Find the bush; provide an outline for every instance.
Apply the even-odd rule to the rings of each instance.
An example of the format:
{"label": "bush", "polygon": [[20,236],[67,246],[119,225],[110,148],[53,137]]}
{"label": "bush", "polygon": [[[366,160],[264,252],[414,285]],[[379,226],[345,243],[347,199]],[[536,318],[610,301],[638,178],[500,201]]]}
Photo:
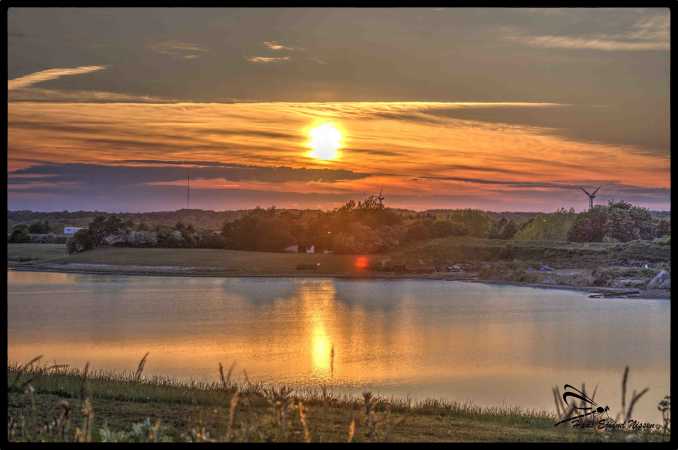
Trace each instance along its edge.
{"label": "bush", "polygon": [[501,219],[493,224],[487,236],[492,239],[501,239],[505,240],[512,239],[519,229],[513,220],[502,217]]}
{"label": "bush", "polygon": [[493,222],[490,216],[485,211],[470,209],[459,210],[451,211],[448,215],[448,220],[461,224],[465,227],[470,236],[483,238],[488,236]]}
{"label": "bush", "polygon": [[50,232],[49,222],[46,219],[43,223],[43,221],[38,221],[31,224],[28,228],[29,233],[34,234],[46,234]]}
{"label": "bush", "polygon": [[513,237],[514,240],[528,240],[551,241],[564,241],[568,240],[568,234],[578,216],[573,210],[569,211],[562,209],[554,213],[539,214],[534,217],[521,226],[519,230]]}
{"label": "bush", "polygon": [[223,229],[224,244],[225,248],[239,250],[276,251],[280,251],[296,242],[292,233],[292,224],[289,218],[280,214],[273,208],[266,209],[257,208],[245,216],[232,222],[225,223]]}
{"label": "bush", "polygon": [[597,206],[586,212],[579,214],[576,219],[572,227],[568,233],[568,241],[577,242],[602,242],[607,232],[607,208],[603,206]]}
{"label": "bush", "polygon": [[[611,202],[606,206],[597,206],[587,212],[579,214],[568,234],[568,240],[578,242],[599,242],[603,241],[620,242],[627,242],[635,240],[651,240],[658,234],[659,224],[655,224],[650,213],[646,208],[642,208],[623,201]],[[670,224],[661,224],[663,232]]]}
{"label": "bush", "polygon": [[657,224],[656,233],[656,237],[659,237],[670,236],[671,231],[670,228],[670,221],[669,221],[665,219],[661,219]]}
{"label": "bush", "polygon": [[9,243],[27,243],[31,241],[31,239],[29,231],[29,227],[26,225],[16,225],[13,230],[9,238]]}
{"label": "bush", "polygon": [[83,229],[76,232],[67,242],[67,249],[69,254],[78,253],[85,251],[94,249],[96,246],[96,241],[89,229]]}
{"label": "bush", "polygon": [[652,218],[648,210],[644,208],[633,206],[630,203],[622,202],[610,203],[607,209],[607,237],[612,240],[623,242],[627,242],[633,240],[652,240],[655,236],[655,227],[653,223]]}

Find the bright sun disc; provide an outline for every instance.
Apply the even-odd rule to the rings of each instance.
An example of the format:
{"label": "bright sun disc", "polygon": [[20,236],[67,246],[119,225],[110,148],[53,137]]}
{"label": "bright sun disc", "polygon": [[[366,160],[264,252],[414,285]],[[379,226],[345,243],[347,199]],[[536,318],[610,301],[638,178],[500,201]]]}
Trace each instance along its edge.
{"label": "bright sun disc", "polygon": [[339,153],[338,151],[341,145],[342,136],[340,131],[332,124],[327,123],[316,127],[310,130],[309,135],[309,146],[312,150],[308,154],[310,157],[322,160],[332,160],[337,158]]}

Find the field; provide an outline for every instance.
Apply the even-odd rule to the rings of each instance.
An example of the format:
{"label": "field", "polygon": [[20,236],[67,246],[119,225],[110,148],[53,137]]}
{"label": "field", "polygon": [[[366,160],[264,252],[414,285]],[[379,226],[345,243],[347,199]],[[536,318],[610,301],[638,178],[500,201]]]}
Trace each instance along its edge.
{"label": "field", "polygon": [[[649,265],[648,278],[661,269],[670,270],[670,245],[644,241],[634,241],[626,243],[578,243],[551,241],[510,241],[463,237],[452,237],[416,244],[388,254],[372,255],[346,255],[257,252],[210,249],[124,248],[101,248],[73,255],[65,255],[63,244],[8,244],[8,259],[11,263],[36,268],[46,263],[51,270],[58,269],[105,271],[153,272],[234,275],[289,275],[312,274],[346,276],[388,275],[388,272],[370,272],[357,267],[360,257],[371,266],[378,266],[381,262],[406,265],[408,273],[429,274],[437,267],[442,271],[437,275],[444,276],[445,267],[452,264],[468,264],[485,279],[504,279],[508,281],[521,281],[520,276],[531,267],[547,264],[556,269],[578,270],[590,277],[591,271],[605,267],[627,267],[634,270],[645,264]],[[318,264],[316,270],[297,269],[298,265],[313,266]]]}
{"label": "field", "polygon": [[649,440],[665,440],[667,435],[660,433],[630,434],[622,431],[602,432],[565,426],[554,427],[555,415],[547,412],[521,410],[517,408],[482,408],[471,405],[429,400],[414,404],[401,400],[389,400],[365,394],[361,397],[337,397],[326,389],[296,393],[284,387],[269,387],[245,383],[238,385],[230,382],[231,371],[221,370],[221,382],[212,384],[184,383],[165,378],[146,379],[142,376],[144,359],[135,372],[117,374],[58,367],[32,366],[25,370],[18,366],[8,367],[8,430],[12,441],[260,441],[336,442],[397,441],[546,441],[555,442]]}
{"label": "field", "polygon": [[88,264],[122,266],[141,266],[191,268],[197,271],[213,271],[226,274],[276,275],[288,273],[303,272],[295,270],[298,264],[312,265],[316,263],[321,263],[316,270],[304,270],[304,272],[327,274],[356,273],[354,256],[349,255],[281,253],[255,252],[207,249],[127,248],[98,248],[92,251],[66,256],[62,254],[56,258],[50,258],[57,252],[52,249],[42,249],[43,244],[25,244],[18,248],[14,248],[16,244],[10,244],[9,260],[48,262],[52,264]]}
{"label": "field", "polygon": [[44,261],[57,258],[62,258],[67,255],[66,246],[63,244],[8,244],[7,248],[8,252],[7,257],[8,261],[25,262],[31,262]]}

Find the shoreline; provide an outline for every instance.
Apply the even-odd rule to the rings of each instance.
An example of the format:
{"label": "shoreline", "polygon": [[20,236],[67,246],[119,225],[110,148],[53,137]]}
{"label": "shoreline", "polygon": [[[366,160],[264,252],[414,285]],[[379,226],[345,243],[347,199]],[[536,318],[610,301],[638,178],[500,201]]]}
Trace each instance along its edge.
{"label": "shoreline", "polygon": [[99,264],[57,264],[41,263],[33,264],[17,261],[7,261],[7,269],[19,272],[39,272],[96,275],[178,277],[246,278],[324,278],[358,280],[377,280],[381,281],[398,280],[418,280],[451,281],[533,288],[540,289],[551,289],[568,290],[602,295],[601,299],[641,299],[664,300],[670,301],[671,297],[670,290],[644,290],[589,286],[576,286],[560,284],[529,283],[506,280],[497,280],[481,279],[476,276],[452,276],[444,273],[440,275],[432,274],[401,274],[397,273],[379,274],[372,272],[362,274],[356,273],[345,273],[290,272],[266,273],[239,272],[218,270],[196,270],[192,267],[166,266],[129,266],[136,268],[126,269],[119,265]]}

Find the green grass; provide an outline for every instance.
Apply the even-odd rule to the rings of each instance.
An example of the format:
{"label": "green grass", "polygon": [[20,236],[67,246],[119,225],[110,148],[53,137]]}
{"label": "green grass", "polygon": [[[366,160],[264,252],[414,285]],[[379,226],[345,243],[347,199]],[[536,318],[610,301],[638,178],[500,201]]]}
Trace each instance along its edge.
{"label": "green grass", "polygon": [[515,260],[533,263],[545,263],[564,268],[593,268],[603,265],[609,265],[627,260],[654,262],[670,262],[670,247],[649,241],[633,241],[626,243],[579,243],[563,241],[527,241],[500,240],[463,237],[450,237],[427,241],[409,246],[393,254],[393,258],[398,258],[406,263],[421,261],[428,263],[440,262],[444,264],[467,262],[482,262],[511,261]]}
{"label": "green grass", "polygon": [[[72,255],[65,255],[61,246],[61,253],[52,244],[9,244],[8,260],[19,261],[46,262],[53,264],[104,264],[120,266],[161,266],[192,267],[224,273],[241,274],[273,275],[291,273],[315,273],[326,274],[357,273],[354,266],[355,256],[351,255],[280,253],[206,249],[133,248],[98,248],[94,250]],[[318,270],[296,270],[297,264],[314,264],[320,263]]]}
{"label": "green grass", "polygon": [[576,219],[576,214],[564,213],[554,213],[550,214],[538,214],[533,219],[517,232],[513,239],[519,241],[566,241],[568,232],[573,225]]}
{"label": "green grass", "polygon": [[[278,253],[207,249],[129,248],[101,248],[73,255],[63,255],[64,246],[56,244],[8,244],[8,260],[33,264],[48,263],[52,265],[63,264],[87,264],[128,266],[196,268],[193,271],[219,275],[293,275],[308,274],[361,276],[370,274],[355,268],[356,255]],[[449,237],[413,244],[392,253],[368,256],[371,263],[384,260],[407,265],[408,270],[423,266],[444,265],[459,263],[504,262],[519,262],[532,265],[547,264],[557,268],[569,268],[592,269],[602,266],[627,265],[627,261],[646,262],[670,266],[670,245],[647,241],[634,241],[626,243],[577,243],[562,241],[520,241],[487,239],[468,237]],[[299,264],[310,265],[320,263],[317,270],[296,270]],[[131,271],[144,271],[136,267],[130,267]]]}
{"label": "green grass", "polygon": [[[349,441],[500,441],[549,441],[564,442],[625,440],[628,434],[623,432],[601,432],[553,426],[555,416],[546,412],[522,410],[518,408],[483,408],[467,404],[431,400],[413,403],[402,400],[388,400],[369,394],[360,397],[338,396],[320,387],[314,391],[295,392],[283,387],[231,383],[229,376],[222,376],[220,383],[187,383],[159,377],[147,378],[142,377],[143,364],[135,373],[85,372],[66,367],[41,367],[33,365],[25,369],[12,364],[8,369],[8,408],[10,441],[112,440],[123,441]],[[655,433],[639,435],[641,440],[663,440],[666,436]]]}
{"label": "green grass", "polygon": [[29,243],[25,244],[7,244],[8,253],[7,256],[8,261],[21,262],[33,262],[44,261],[57,258],[62,258],[67,255],[67,252],[65,244],[38,244]]}

